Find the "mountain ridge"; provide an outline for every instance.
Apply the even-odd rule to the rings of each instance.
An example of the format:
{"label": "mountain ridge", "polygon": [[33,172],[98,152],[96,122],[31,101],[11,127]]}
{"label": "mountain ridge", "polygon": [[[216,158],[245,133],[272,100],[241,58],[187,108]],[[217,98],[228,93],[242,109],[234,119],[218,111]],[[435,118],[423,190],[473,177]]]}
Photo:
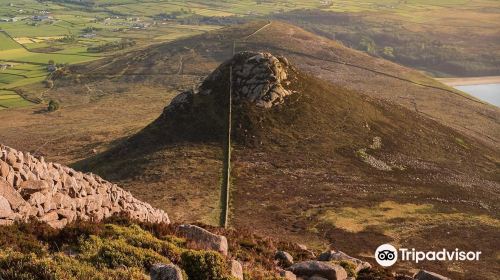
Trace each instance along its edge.
{"label": "mountain ridge", "polygon": [[[79,71],[83,72],[98,68],[106,75],[131,81],[140,81],[145,79],[165,84],[178,83],[169,76],[179,73],[181,60],[184,78],[207,75],[219,64],[231,56],[234,42],[236,51],[250,50],[259,51],[268,51],[294,59],[296,65],[306,71],[331,82],[385,101],[399,104],[451,127],[482,141],[492,147],[496,145],[500,136],[495,128],[499,126],[500,110],[496,107],[485,103],[442,84],[437,81],[418,72],[402,66],[343,46],[339,43],[305,31],[292,25],[277,21],[270,22],[255,22],[236,27],[231,27],[171,43],[155,45],[141,52],[133,52],[123,57],[118,57],[108,62],[93,62]],[[444,103],[455,108],[445,113],[441,110]],[[249,39],[243,40],[248,34],[253,34]],[[131,61],[136,61],[129,67],[125,66]],[[357,77],[366,77],[361,82]],[[467,114],[468,118],[462,118],[463,114]],[[307,42],[317,42],[312,45]],[[89,77],[96,78],[91,73]]]}

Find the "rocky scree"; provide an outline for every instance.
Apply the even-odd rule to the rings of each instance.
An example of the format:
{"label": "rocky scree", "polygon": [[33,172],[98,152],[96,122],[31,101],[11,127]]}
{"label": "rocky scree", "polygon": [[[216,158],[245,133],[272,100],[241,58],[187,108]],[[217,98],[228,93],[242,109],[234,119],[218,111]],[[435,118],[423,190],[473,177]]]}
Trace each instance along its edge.
{"label": "rocky scree", "polygon": [[159,222],[170,223],[168,216],[163,210],[155,209],[149,204],[136,199],[128,192],[94,174],[85,174],[56,163],[45,162],[44,157],[36,158],[28,153],[24,153],[0,144],[0,225],[8,225],[17,220],[26,220],[33,217],[45,222],[55,228],[61,228],[77,219],[94,221],[98,221],[119,213],[123,213],[136,220],[159,223]]}

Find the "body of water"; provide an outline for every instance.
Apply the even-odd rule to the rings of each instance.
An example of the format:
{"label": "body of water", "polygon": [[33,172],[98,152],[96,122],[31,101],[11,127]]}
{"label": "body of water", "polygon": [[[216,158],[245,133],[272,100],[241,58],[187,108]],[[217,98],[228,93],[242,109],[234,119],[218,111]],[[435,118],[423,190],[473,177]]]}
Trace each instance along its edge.
{"label": "body of water", "polygon": [[494,105],[500,108],[500,83],[494,83],[490,84],[486,84],[468,85],[453,86],[459,90],[465,92],[477,98]]}

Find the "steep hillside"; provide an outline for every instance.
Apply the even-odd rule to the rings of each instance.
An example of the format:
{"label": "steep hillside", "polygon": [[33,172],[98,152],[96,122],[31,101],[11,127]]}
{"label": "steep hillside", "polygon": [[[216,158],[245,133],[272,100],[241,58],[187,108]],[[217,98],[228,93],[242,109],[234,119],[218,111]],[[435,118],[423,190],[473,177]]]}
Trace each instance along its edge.
{"label": "steep hillside", "polygon": [[[257,22],[231,27],[167,44],[156,45],[149,48],[110,59],[89,64],[82,69],[77,69],[80,79],[111,78],[126,81],[154,81],[170,86],[175,85],[180,86],[194,77],[207,75],[218,65],[230,57],[233,51],[268,51],[288,57],[300,69],[335,84],[375,98],[392,102],[403,106],[478,139],[491,146],[498,146],[500,110],[465,94],[454,90],[414,70],[345,47],[339,43],[307,32],[295,26],[279,22]],[[448,110],[442,110],[445,105]]]}
{"label": "steep hillside", "polygon": [[[318,244],[332,243],[359,256],[370,256],[372,249],[387,241],[411,247],[456,246],[469,248],[484,246],[498,230],[498,203],[499,187],[496,161],[498,150],[414,111],[314,77],[298,67],[291,58],[256,52],[242,52],[222,64],[195,89],[182,93],[175,98],[159,118],[140,132],[109,151],[78,164],[103,176],[124,182],[142,198],[169,211],[175,219],[215,222],[219,213],[217,207],[221,169],[213,163],[221,159],[227,119],[230,82],[232,76],[233,122],[233,199],[231,203],[231,226],[248,227],[263,233]],[[457,272],[430,262],[429,267],[456,275],[491,277],[493,272],[461,263],[464,272]],[[448,232],[458,231],[456,239],[435,237],[430,243],[425,234],[441,232],[445,227]],[[481,235],[473,242],[463,245],[462,241],[468,234],[476,235],[480,231]],[[487,261],[494,261],[494,249],[483,248]]]}

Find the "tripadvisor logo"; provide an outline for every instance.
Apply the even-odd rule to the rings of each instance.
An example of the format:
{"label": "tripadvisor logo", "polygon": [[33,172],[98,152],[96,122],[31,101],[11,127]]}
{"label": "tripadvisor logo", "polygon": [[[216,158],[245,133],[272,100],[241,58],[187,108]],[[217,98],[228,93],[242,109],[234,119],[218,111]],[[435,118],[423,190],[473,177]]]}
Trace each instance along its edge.
{"label": "tripadvisor logo", "polygon": [[388,267],[394,265],[396,262],[398,258],[398,253],[395,247],[389,244],[383,244],[378,247],[375,252],[375,258],[378,264],[384,267]]}
{"label": "tripadvisor logo", "polygon": [[378,247],[375,252],[375,258],[378,264],[384,267],[388,267],[394,265],[398,260],[418,263],[422,261],[478,261],[482,252],[480,251],[462,251],[458,249],[452,250],[443,249],[439,251],[430,251],[426,252],[422,251],[418,251],[414,249],[400,248],[398,250],[390,244],[383,244]]}

